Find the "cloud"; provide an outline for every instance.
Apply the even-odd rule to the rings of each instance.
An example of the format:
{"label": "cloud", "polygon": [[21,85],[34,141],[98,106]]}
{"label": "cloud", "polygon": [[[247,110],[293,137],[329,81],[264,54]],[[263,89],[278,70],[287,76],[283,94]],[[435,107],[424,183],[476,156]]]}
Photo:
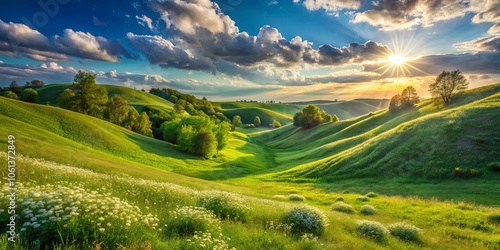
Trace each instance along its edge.
{"label": "cloud", "polygon": [[278,1],[276,0],[268,0],[267,3],[269,5],[277,5],[278,3]]}
{"label": "cloud", "polygon": [[500,33],[500,23],[497,23],[495,24],[491,27],[490,28],[488,31],[488,34],[495,35],[499,35]]}
{"label": "cloud", "polygon": [[467,12],[476,10],[476,5],[467,3],[461,0],[414,0],[402,1],[383,0],[371,3],[373,8],[363,12],[355,13],[350,22],[357,23],[366,22],[373,26],[379,27],[382,30],[388,31],[395,30],[404,30],[413,28],[417,26],[429,27],[434,25],[434,23],[445,20],[449,20],[457,17],[464,16]]}
{"label": "cloud", "polygon": [[12,22],[6,23],[0,20],[0,54],[10,56],[22,55],[35,60],[44,61],[67,61],[72,56],[85,59],[114,62],[120,61],[121,57],[136,59],[118,42],[112,41],[100,36],[96,37],[89,33],[82,32],[69,29],[64,30],[63,37],[56,35],[52,38],[53,43],[45,36],[38,31],[32,29],[26,25]]}
{"label": "cloud", "polygon": [[155,29],[152,23],[153,22],[152,19],[145,15],[141,15],[143,16],[135,16],[139,24],[143,26],[147,27],[152,31],[156,30]]}
{"label": "cloud", "polygon": [[325,11],[333,13],[337,13],[342,10],[347,9],[355,10],[360,8],[363,1],[359,0],[302,0],[293,0],[294,3],[298,3],[302,2],[303,6],[305,6],[308,10],[315,11],[321,9],[325,10]]}
{"label": "cloud", "polygon": [[[434,55],[424,56],[407,63],[413,66],[411,67],[406,67],[408,76],[419,76],[438,75],[444,70],[449,71],[458,69],[467,74],[500,74],[500,57],[500,53],[481,52],[472,54],[468,53],[460,54],[454,54]],[[367,64],[363,65],[365,72],[372,72],[381,74],[382,78],[391,77],[391,70],[385,72],[384,63],[376,63],[374,64]]]}
{"label": "cloud", "polygon": [[0,80],[4,81],[10,81],[15,80],[20,83],[27,81],[30,81],[34,79],[40,79],[45,81],[64,82],[72,82],[74,75],[78,72],[72,67],[65,67],[61,66],[54,62],[44,63],[38,66],[24,65],[17,65],[5,63],[0,64]]}
{"label": "cloud", "polygon": [[473,6],[477,13],[472,19],[472,22],[476,23],[489,22],[496,22],[496,23],[500,22],[500,2],[497,1],[499,0],[488,0],[484,1],[471,1],[471,3],[476,5]]}
{"label": "cloud", "polygon": [[500,34],[490,37],[480,38],[469,41],[454,44],[454,48],[455,47],[460,50],[480,51],[499,52],[500,52]]}

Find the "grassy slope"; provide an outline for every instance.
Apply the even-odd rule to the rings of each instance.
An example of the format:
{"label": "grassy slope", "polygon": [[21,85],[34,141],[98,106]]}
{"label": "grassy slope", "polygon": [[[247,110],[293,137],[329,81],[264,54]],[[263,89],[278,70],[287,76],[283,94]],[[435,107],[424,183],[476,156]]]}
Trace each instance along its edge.
{"label": "grassy slope", "polygon": [[[157,107],[163,109],[168,109],[172,108],[173,104],[166,100],[157,96],[144,92],[125,87],[120,86],[108,85],[100,85],[107,89],[109,97],[112,97],[117,94],[121,95],[122,98],[128,102],[128,104],[137,107],[141,107],[147,105]],[[57,104],[57,98],[59,94],[67,88],[71,86],[71,84],[51,84],[37,90],[40,98],[39,103],[43,104],[48,103],[55,105]]]}

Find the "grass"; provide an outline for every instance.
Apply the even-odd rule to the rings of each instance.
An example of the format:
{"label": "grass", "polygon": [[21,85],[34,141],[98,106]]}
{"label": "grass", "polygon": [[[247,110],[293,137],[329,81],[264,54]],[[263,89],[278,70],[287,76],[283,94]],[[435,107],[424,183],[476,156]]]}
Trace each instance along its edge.
{"label": "grass", "polygon": [[[84,194],[94,194],[99,200],[119,203],[121,207],[132,206],[138,214],[157,219],[148,226],[126,231],[127,223],[110,215],[103,216],[105,224],[92,224],[78,216],[72,217],[75,224],[67,232],[88,226],[90,233],[50,239],[45,246],[55,249],[76,249],[106,247],[117,243],[133,249],[204,249],[216,246],[222,249],[357,249],[494,249],[500,247],[500,229],[498,225],[499,186],[497,173],[487,169],[487,163],[498,162],[496,146],[499,131],[491,124],[495,121],[494,110],[498,109],[498,84],[465,92],[452,107],[437,107],[427,100],[410,112],[393,114],[383,110],[331,124],[325,124],[313,129],[301,130],[289,125],[278,129],[257,131],[241,129],[232,133],[228,146],[214,159],[206,160],[180,153],[173,145],[136,134],[104,121],[54,107],[25,103],[0,97],[0,144],[6,149],[8,133],[16,136],[16,182],[30,190],[45,194],[44,199],[52,195],[63,195],[63,206],[72,207],[70,199],[79,200],[78,210],[93,209]],[[428,144],[420,148],[418,142],[428,143],[429,132],[443,140],[450,158],[460,154],[465,163],[475,155],[478,165],[487,162],[484,166],[473,166],[486,174],[470,179],[455,178],[431,179],[424,175],[415,177],[404,173],[419,164],[401,159],[420,159],[419,155],[408,154],[412,146],[434,156],[444,155]],[[370,220],[389,228],[402,222],[422,230],[414,241],[412,227],[406,226],[393,236],[384,233],[384,240],[378,241],[358,230],[357,221],[368,218],[360,212],[368,205],[376,208],[376,213],[369,216]],[[286,216],[290,211],[298,211],[304,207],[320,215],[312,217],[328,222],[319,227],[292,227]],[[38,247],[25,238],[12,246],[3,235],[0,239],[0,249],[34,249]],[[339,213],[330,209],[339,196],[358,213]],[[460,151],[453,148],[453,143],[461,142],[464,132],[482,143],[465,144],[471,151]],[[391,148],[391,158],[396,164],[382,160],[380,148]],[[298,203],[287,199],[298,193],[308,198]],[[379,195],[365,202],[357,201],[358,196],[375,194]],[[64,232],[64,224],[54,223],[49,228]],[[0,151],[0,165],[7,165],[6,153]],[[3,181],[7,175],[7,168],[0,168],[0,175]],[[202,197],[212,197],[215,202],[201,202]],[[0,220],[4,223],[6,211],[0,211]],[[109,207],[91,211],[113,212]],[[215,221],[210,213],[221,214]],[[36,236],[36,228],[32,227],[30,235]],[[29,196],[23,189],[19,189],[20,195]],[[415,137],[423,137],[415,143]],[[477,155],[478,149],[485,155]],[[448,170],[451,176],[454,166]],[[196,207],[206,205],[205,210]]]}

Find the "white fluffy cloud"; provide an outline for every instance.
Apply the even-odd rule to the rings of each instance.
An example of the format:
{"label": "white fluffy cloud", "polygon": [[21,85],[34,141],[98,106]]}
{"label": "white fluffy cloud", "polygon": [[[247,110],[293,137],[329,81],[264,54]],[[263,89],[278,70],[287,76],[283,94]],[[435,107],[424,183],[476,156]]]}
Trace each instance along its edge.
{"label": "white fluffy cloud", "polygon": [[294,3],[298,3],[302,2],[303,5],[309,10],[315,11],[316,10],[323,9],[328,12],[336,13],[339,11],[347,9],[354,10],[355,10],[360,8],[363,1],[359,0],[293,0]]}
{"label": "white fluffy cloud", "polygon": [[145,15],[141,15],[143,16],[135,16],[139,24],[143,26],[147,27],[152,31],[156,30],[155,29],[154,25],[153,27],[153,22],[151,18]]}
{"label": "white fluffy cloud", "polygon": [[72,56],[85,59],[115,62],[120,61],[120,57],[134,58],[119,42],[112,41],[100,36],[95,37],[91,34],[70,29],[65,29],[62,36],[55,35],[52,39],[53,43],[45,36],[39,32],[23,24],[10,22],[6,23],[0,20],[0,54],[10,56],[22,55],[35,60],[44,61],[67,61]]}

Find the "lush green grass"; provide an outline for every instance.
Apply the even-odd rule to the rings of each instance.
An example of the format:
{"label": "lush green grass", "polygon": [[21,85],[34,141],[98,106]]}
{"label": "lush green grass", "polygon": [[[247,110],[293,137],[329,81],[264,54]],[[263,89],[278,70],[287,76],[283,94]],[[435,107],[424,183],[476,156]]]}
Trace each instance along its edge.
{"label": "lush green grass", "polygon": [[273,120],[277,120],[283,125],[291,123],[293,116],[287,115],[270,110],[262,108],[248,108],[242,108],[228,109],[224,109],[222,113],[231,120],[233,116],[238,115],[242,118],[243,126],[246,124],[253,124],[255,116],[259,116],[261,120],[261,126],[267,126],[273,122]]}

